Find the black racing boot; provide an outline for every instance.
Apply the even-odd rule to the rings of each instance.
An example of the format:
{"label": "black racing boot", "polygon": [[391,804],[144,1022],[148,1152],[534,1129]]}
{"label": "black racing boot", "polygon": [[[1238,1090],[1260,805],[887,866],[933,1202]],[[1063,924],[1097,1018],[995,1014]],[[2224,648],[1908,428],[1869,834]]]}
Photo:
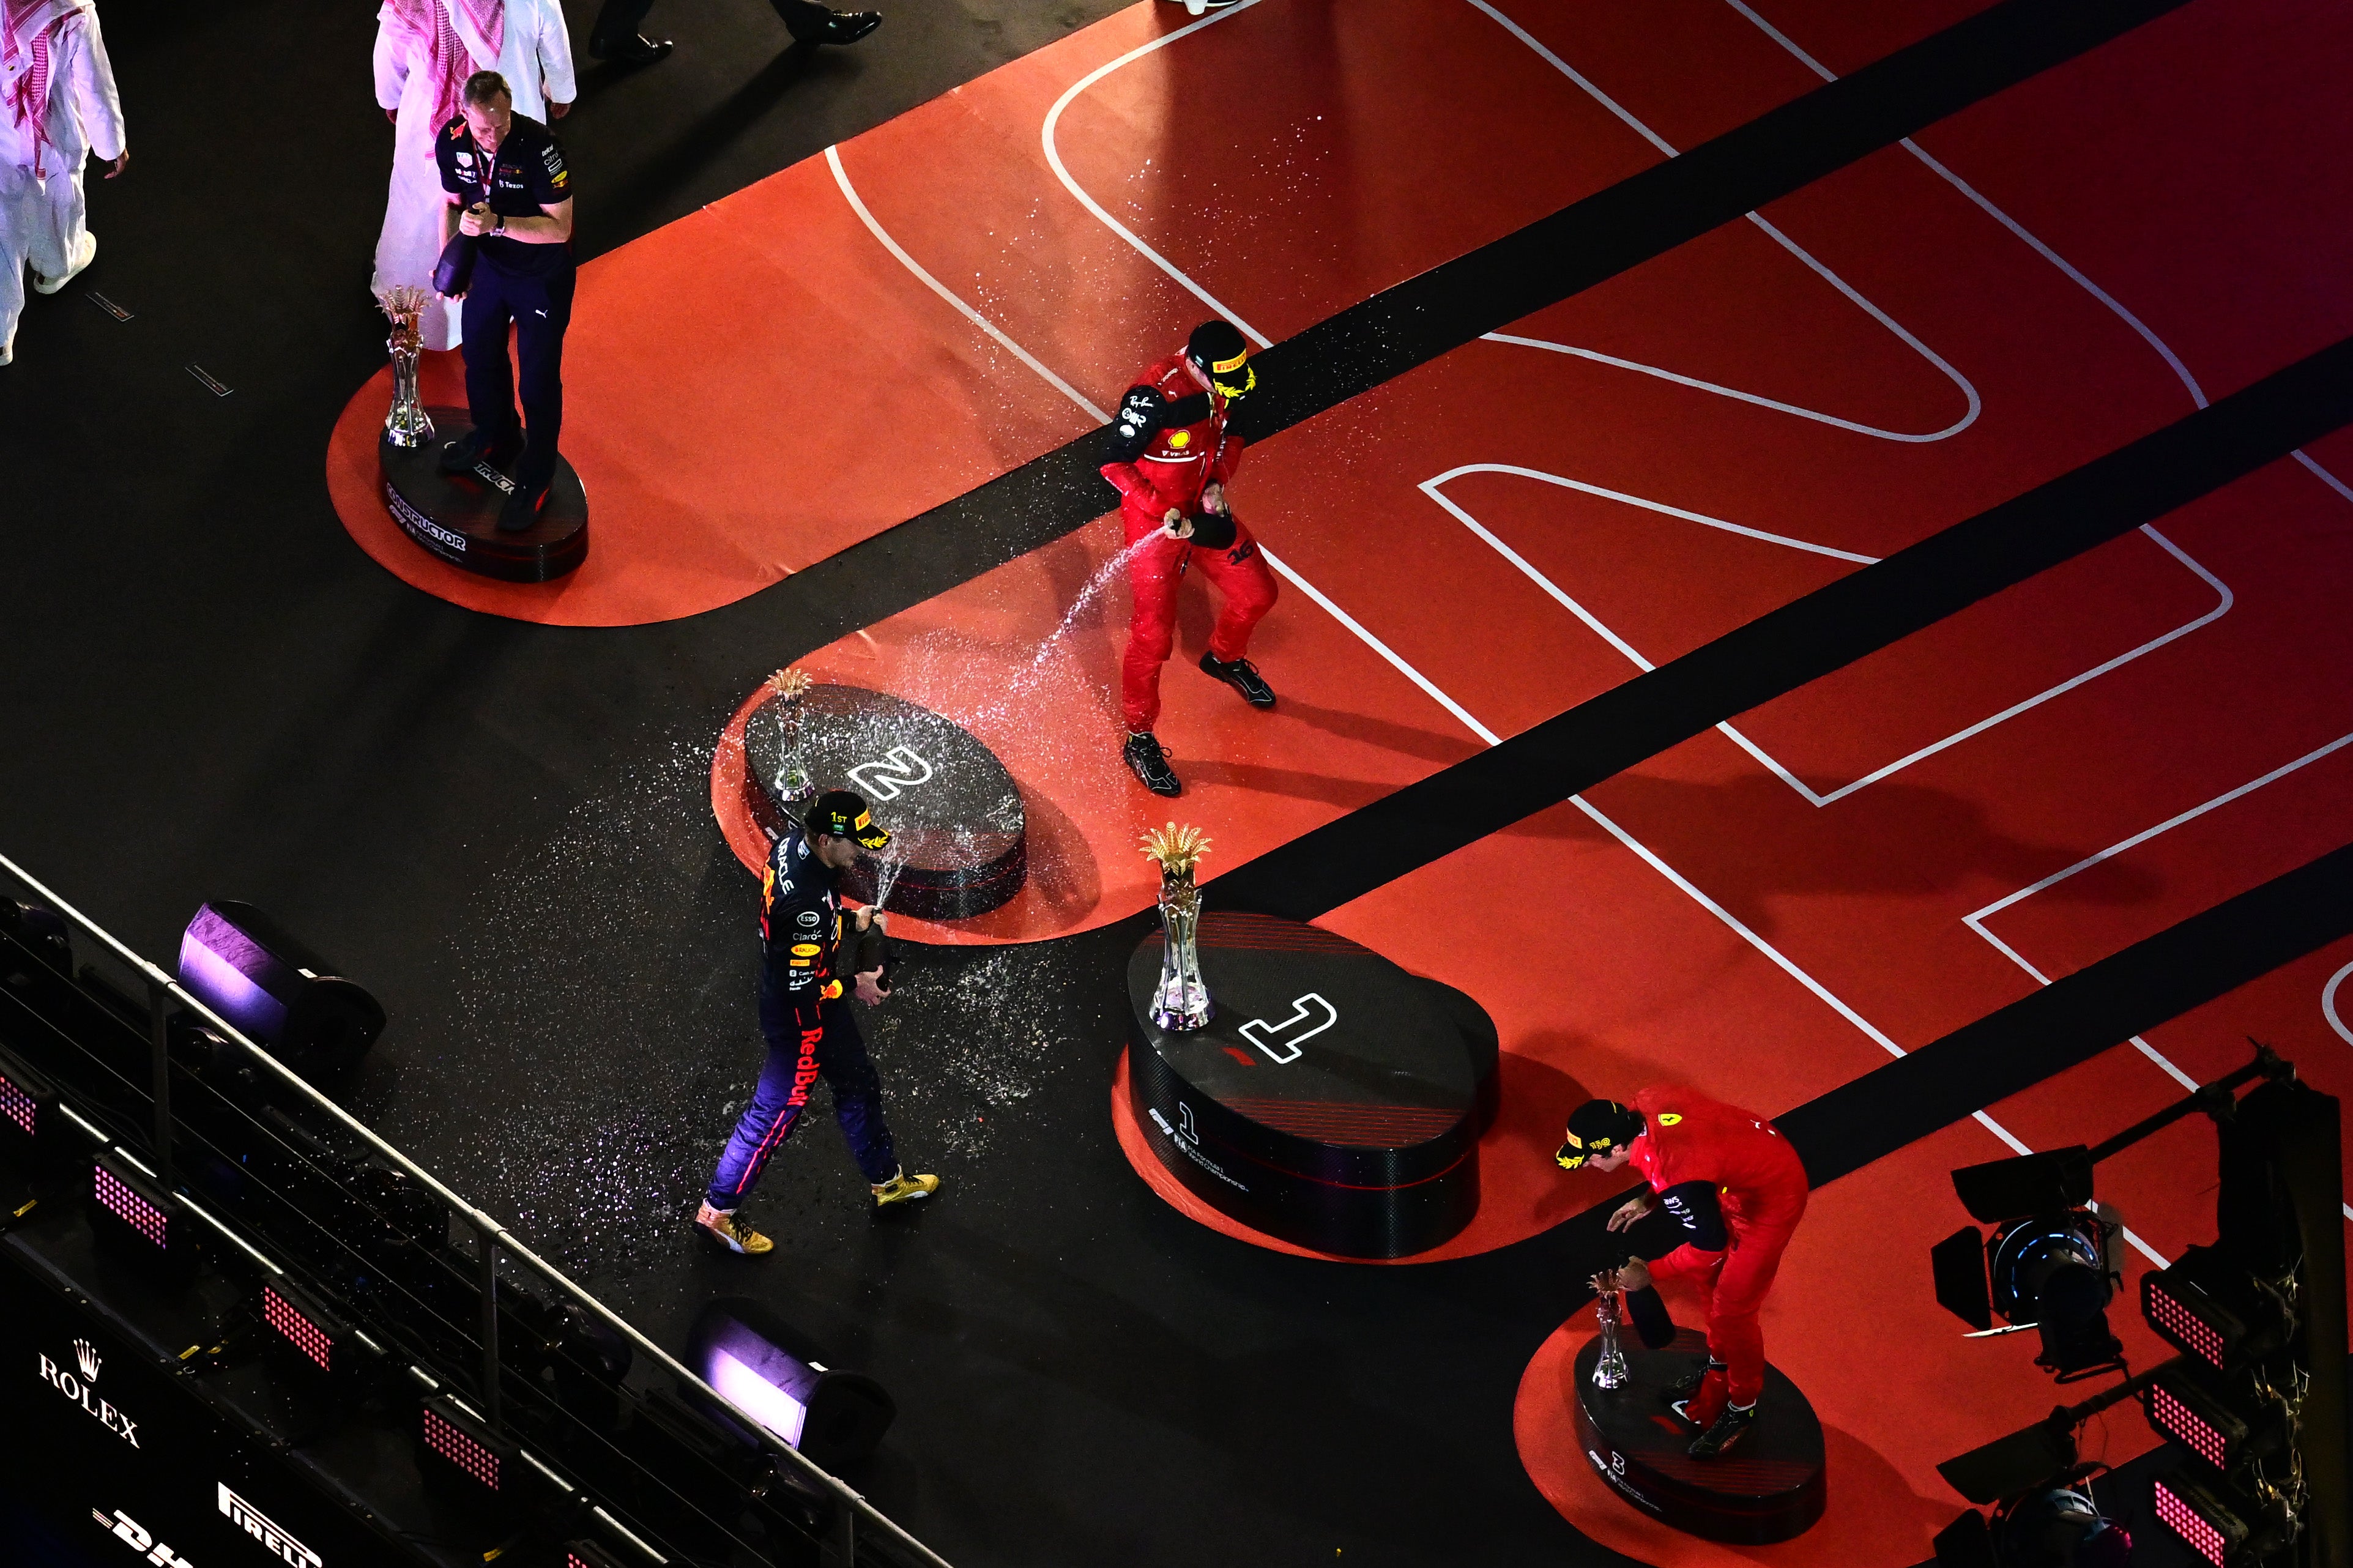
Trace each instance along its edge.
{"label": "black racing boot", "polygon": [[1746,1408],[1728,1405],[1709,1428],[1693,1441],[1687,1450],[1688,1456],[1699,1459],[1712,1458],[1729,1449],[1746,1435],[1757,1419],[1757,1406],[1753,1405]]}
{"label": "black racing boot", "polygon": [[1661,1396],[1669,1403],[1688,1399],[1696,1394],[1710,1371],[1725,1371],[1725,1363],[1702,1356],[1685,1373],[1665,1385]]}
{"label": "black racing boot", "polygon": [[841,46],[855,43],[875,30],[882,20],[881,15],[874,12],[831,12],[821,17],[787,17],[787,27],[797,43]]}
{"label": "black racing boot", "polygon": [[1181,793],[1181,783],[1167,762],[1167,751],[1150,731],[1130,733],[1124,746],[1124,756],[1127,764],[1144,784],[1155,795],[1174,797]]}
{"label": "black racing boot", "polygon": [[1198,666],[1204,672],[1232,686],[1251,706],[1261,709],[1271,708],[1275,703],[1275,695],[1247,658],[1222,662],[1205,651]]}

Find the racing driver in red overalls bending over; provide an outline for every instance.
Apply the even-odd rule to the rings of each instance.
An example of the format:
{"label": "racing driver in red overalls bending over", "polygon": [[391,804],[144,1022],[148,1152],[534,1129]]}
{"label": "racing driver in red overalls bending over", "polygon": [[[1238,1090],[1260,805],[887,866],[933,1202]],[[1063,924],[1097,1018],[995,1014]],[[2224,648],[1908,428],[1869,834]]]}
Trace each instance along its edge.
{"label": "racing driver in red overalls bending over", "polygon": [[1753,1424],[1764,1381],[1765,1357],[1757,1314],[1807,1202],[1810,1188],[1801,1160],[1780,1133],[1763,1119],[1688,1091],[1651,1089],[1637,1095],[1630,1106],[1596,1099],[1573,1111],[1557,1161],[1564,1167],[1611,1172],[1630,1163],[1645,1180],[1645,1187],[1610,1215],[1608,1228],[1621,1231],[1650,1214],[1660,1194],[1685,1183],[1706,1181],[1717,1189],[1729,1244],[1724,1252],[1704,1251],[1686,1244],[1646,1268],[1638,1258],[1618,1272],[1615,1284],[1636,1290],[1653,1279],[1690,1276],[1710,1289],[1707,1361],[1672,1388],[1676,1411],[1700,1430],[1689,1451],[1694,1458],[1711,1458],[1734,1445]]}
{"label": "racing driver in red overalls bending over", "polygon": [[1216,319],[1195,329],[1184,352],[1154,363],[1126,394],[1113,423],[1115,460],[1102,467],[1101,473],[1120,491],[1134,604],[1122,682],[1126,763],[1149,789],[1164,796],[1180,794],[1181,785],[1153,731],[1159,712],[1159,671],[1171,652],[1178,590],[1188,565],[1197,563],[1225,599],[1199,668],[1235,688],[1253,708],[1271,708],[1275,695],[1244,656],[1251,631],[1275,601],[1278,588],[1255,540],[1232,514],[1223,489],[1240,462],[1244,442],[1227,428],[1230,404],[1256,386],[1246,341],[1232,323]]}

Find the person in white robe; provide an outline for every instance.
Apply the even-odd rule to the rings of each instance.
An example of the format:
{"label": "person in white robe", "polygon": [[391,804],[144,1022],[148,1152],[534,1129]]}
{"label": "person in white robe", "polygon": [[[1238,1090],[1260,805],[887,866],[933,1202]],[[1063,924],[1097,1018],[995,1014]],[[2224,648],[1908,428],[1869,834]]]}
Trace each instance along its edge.
{"label": "person in white robe", "polygon": [[435,135],[459,114],[464,80],[478,71],[495,70],[509,83],[513,112],[545,123],[566,113],[577,92],[570,38],[559,0],[384,0],[375,53],[376,99],[396,126],[386,213],[375,254],[371,290],[377,295],[400,284],[424,288],[431,300],[419,323],[424,347],[455,350],[462,338],[459,304],[431,292],[431,277],[439,254],[441,214],[447,204],[434,152]]}
{"label": "person in white robe", "polygon": [[128,164],[127,134],[117,89],[94,8],[85,0],[0,0],[0,364],[10,363],[28,267],[36,291],[55,294],[91,262],[97,240],[87,227],[83,167],[90,153],[111,165],[106,178],[114,178]]}

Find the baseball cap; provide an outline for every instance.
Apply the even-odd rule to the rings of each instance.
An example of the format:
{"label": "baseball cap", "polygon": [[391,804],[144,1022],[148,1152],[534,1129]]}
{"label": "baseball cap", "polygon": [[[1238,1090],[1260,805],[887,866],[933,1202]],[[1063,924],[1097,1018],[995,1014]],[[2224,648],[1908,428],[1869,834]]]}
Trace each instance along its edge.
{"label": "baseball cap", "polygon": [[820,795],[806,812],[802,824],[806,834],[853,838],[862,848],[874,849],[885,847],[891,841],[890,832],[872,822],[867,805],[857,794],[844,790],[832,790]]}
{"label": "baseball cap", "polygon": [[1564,1142],[1556,1154],[1556,1161],[1564,1169],[1579,1169],[1589,1156],[1630,1143],[1642,1132],[1644,1122],[1641,1114],[1617,1101],[1592,1099],[1578,1107],[1569,1117]]}
{"label": "baseball cap", "polygon": [[1255,372],[1249,362],[1249,345],[1238,327],[1219,318],[1197,326],[1187,342],[1187,356],[1229,401],[1243,396],[1256,386]]}

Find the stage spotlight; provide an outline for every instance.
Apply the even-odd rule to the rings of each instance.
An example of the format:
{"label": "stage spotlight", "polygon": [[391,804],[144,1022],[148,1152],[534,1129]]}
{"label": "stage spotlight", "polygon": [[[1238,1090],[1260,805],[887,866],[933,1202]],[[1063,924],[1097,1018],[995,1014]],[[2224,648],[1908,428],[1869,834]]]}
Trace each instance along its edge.
{"label": "stage spotlight", "polygon": [[2143,1276],[2142,1302],[2146,1321],[2162,1338],[2219,1372],[2235,1372],[2285,1346],[2293,1331],[2292,1313],[2281,1295],[2212,1247],[2191,1247],[2172,1268]]}
{"label": "stage spotlight", "polygon": [[116,1152],[106,1152],[93,1157],[90,1210],[94,1234],[120,1254],[167,1276],[183,1279],[192,1276],[206,1252],[205,1228],[179,1199],[156,1184],[152,1175]]}
{"label": "stage spotlight", "polygon": [[699,1317],[691,1342],[691,1363],[709,1384],[772,1433],[828,1470],[856,1463],[871,1454],[895,1416],[895,1404],[876,1381],[862,1374],[826,1367],[814,1345],[753,1300],[734,1297],[711,1302]]}
{"label": "stage spotlight", "polygon": [[564,1568],[630,1568],[622,1560],[592,1542],[582,1540],[575,1540],[566,1543]]}
{"label": "stage spotlight", "polygon": [[2121,1344],[2110,1331],[2105,1316],[2117,1276],[2112,1251],[2120,1230],[2092,1208],[2080,1208],[2010,1220],[1979,1243],[1978,1231],[1965,1226],[1930,1250],[1936,1300],[1979,1332],[1990,1331],[1995,1316],[2019,1328],[2035,1327],[2042,1346],[2037,1363],[2064,1384],[2120,1365]]}
{"label": "stage spotlight", "polygon": [[1973,1218],[1995,1225],[2022,1215],[2080,1208],[2091,1203],[2094,1187],[2089,1149],[2080,1145],[1978,1164],[1950,1173],[1956,1194]]}
{"label": "stage spotlight", "polygon": [[292,1055],[317,1051],[345,1061],[356,1057],[381,1033],[386,1020],[381,1005],[362,987],[332,973],[334,966],[293,938],[265,913],[248,903],[218,900],[203,905],[184,933],[179,957],[180,981],[188,990],[253,1040]]}

